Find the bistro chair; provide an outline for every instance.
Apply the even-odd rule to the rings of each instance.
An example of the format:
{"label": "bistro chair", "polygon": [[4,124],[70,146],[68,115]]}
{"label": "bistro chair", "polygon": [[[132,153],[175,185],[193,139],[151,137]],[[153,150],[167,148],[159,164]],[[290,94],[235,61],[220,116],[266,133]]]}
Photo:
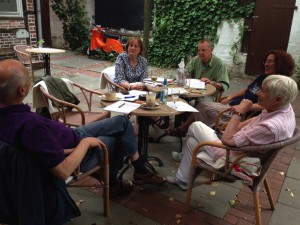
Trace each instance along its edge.
{"label": "bistro chair", "polygon": [[74,87],[79,88],[84,98],[88,110],[84,110],[81,108],[86,106],[79,106],[59,99],[54,96],[49,94],[48,89],[44,81],[42,81],[36,84],[33,89],[33,107],[36,108],[44,107],[46,106],[50,114],[52,120],[56,120],[70,127],[77,127],[86,124],[101,120],[110,117],[110,112],[103,111],[101,112],[92,111],[92,98],[93,94],[98,95],[102,95],[103,93],[89,89],[77,83],[73,82],[66,78],[62,78],[67,85],[70,91],[74,93]]}
{"label": "bistro chair", "polygon": [[[289,139],[271,144],[264,145],[260,146],[247,146],[238,148],[226,146],[222,144],[214,142],[203,142],[199,143],[194,149],[192,160],[190,168],[190,174],[188,184],[188,188],[186,196],[186,212],[189,212],[191,199],[192,189],[203,184],[210,184],[216,181],[222,180],[226,181],[233,182],[241,178],[231,175],[234,166],[239,164],[239,161],[245,157],[259,157],[261,164],[261,170],[259,175],[253,181],[253,185],[248,185],[253,194],[254,206],[255,210],[256,224],[261,225],[261,220],[259,196],[259,191],[262,184],[264,184],[271,208],[273,210],[275,209],[275,205],[266,175],[267,172],[275,158],[282,148],[289,145],[294,143],[300,139],[300,130],[297,126],[292,137]],[[203,161],[203,160],[197,157],[199,150],[205,146],[213,146],[222,148],[226,149],[227,155],[226,153],[225,166],[221,169],[217,169]],[[207,180],[203,180],[198,182],[194,182],[196,178],[202,170],[211,172],[212,176]],[[230,155],[231,151],[237,151],[241,153],[233,162],[229,163]]]}
{"label": "bistro chair", "polygon": [[[82,187],[103,188],[103,204],[104,216],[108,216],[109,214],[109,154],[108,150],[105,145],[104,147],[101,147],[101,148],[103,152],[103,160],[101,161],[95,166],[87,171],[83,173],[81,172],[80,167],[80,166],[76,168],[72,175],[68,178],[66,182],[69,187]],[[97,180],[97,183],[92,183],[88,182],[86,185],[86,182],[82,182],[86,177],[91,176]]]}
{"label": "bistro chair", "polygon": [[42,60],[36,59],[36,57],[32,57],[32,55],[24,50],[32,47],[25,45],[15,45],[14,47],[14,51],[15,51],[19,61],[23,63],[25,66],[30,68],[31,72],[32,81],[34,84],[35,79],[34,74],[34,70],[36,70],[44,68],[44,61]]}
{"label": "bistro chair", "polygon": [[109,91],[107,90],[119,91],[125,93],[128,91],[123,87],[120,85],[113,82],[115,75],[115,66],[110,66],[112,67],[108,67],[103,70],[100,75],[99,85],[99,89]]}

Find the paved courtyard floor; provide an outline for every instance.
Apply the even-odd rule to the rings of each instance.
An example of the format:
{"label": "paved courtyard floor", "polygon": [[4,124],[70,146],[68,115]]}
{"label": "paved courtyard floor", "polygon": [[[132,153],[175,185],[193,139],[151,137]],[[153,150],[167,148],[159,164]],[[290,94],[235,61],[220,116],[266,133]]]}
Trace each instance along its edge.
{"label": "paved courtyard floor", "polygon": [[[110,217],[103,217],[101,190],[97,189],[73,188],[68,189],[79,206],[82,215],[66,224],[71,225],[100,225],[104,224],[125,225],[183,224],[190,225],[198,224],[225,225],[246,225],[255,224],[255,220],[252,196],[250,190],[239,182],[227,183],[220,182],[213,186],[204,185],[193,190],[191,213],[184,214],[185,193],[175,186],[168,184],[161,186],[154,186],[148,185],[136,188],[129,195],[115,198],[110,201]],[[268,173],[268,177],[276,204],[276,209],[272,213],[263,187],[260,193],[262,209],[262,219],[264,225],[294,225],[299,224],[300,216],[300,142],[284,149],[278,156]],[[113,63],[88,58],[84,55],[77,55],[72,52],[67,52],[63,54],[51,56],[51,65],[52,75],[68,78],[92,89],[98,89],[100,72]],[[171,151],[180,151],[179,139],[165,136],[160,143],[149,143],[149,153],[162,159],[165,167],[158,167],[155,162],[153,164],[160,174],[166,176],[175,174],[178,164],[171,159]],[[254,77],[247,77],[239,78],[232,76],[229,90],[225,94],[234,92],[246,86]],[[162,69],[149,67],[159,75],[168,77],[175,76],[176,71],[172,69]],[[299,96],[293,104],[296,114],[297,124],[300,125],[300,100]],[[150,134],[155,140],[163,131],[151,126]],[[236,196],[240,201],[236,206],[230,207],[229,200],[235,199]],[[94,99],[93,109],[102,110],[99,105],[99,99]],[[31,92],[24,101],[32,105],[32,97]],[[128,171],[124,177],[132,180],[132,171]],[[43,69],[35,72],[37,77],[43,76]],[[216,195],[210,195],[210,191],[215,191]],[[93,182],[92,178],[86,182]]]}

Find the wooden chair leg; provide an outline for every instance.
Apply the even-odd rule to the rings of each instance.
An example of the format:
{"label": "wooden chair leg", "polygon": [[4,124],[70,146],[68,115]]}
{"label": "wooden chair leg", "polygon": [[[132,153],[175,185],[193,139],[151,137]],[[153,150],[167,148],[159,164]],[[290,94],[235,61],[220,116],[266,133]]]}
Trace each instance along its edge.
{"label": "wooden chair leg", "polygon": [[31,72],[32,82],[34,85],[35,80],[34,73],[33,69],[31,67]]}
{"label": "wooden chair leg", "polygon": [[273,210],[275,209],[275,205],[272,194],[270,187],[268,183],[267,178],[265,178],[264,183],[264,184],[266,191],[269,201],[272,211]]}
{"label": "wooden chair leg", "polygon": [[191,165],[190,173],[189,177],[188,188],[186,195],[186,204],[185,209],[186,213],[188,213],[190,209],[191,196],[192,192],[193,184],[195,176],[196,168],[196,166],[195,165]]}
{"label": "wooden chair leg", "polygon": [[260,209],[261,211],[260,207],[259,198],[259,194],[256,192],[254,192],[253,195],[254,202],[255,212],[256,221],[256,225],[261,225],[261,218]]}

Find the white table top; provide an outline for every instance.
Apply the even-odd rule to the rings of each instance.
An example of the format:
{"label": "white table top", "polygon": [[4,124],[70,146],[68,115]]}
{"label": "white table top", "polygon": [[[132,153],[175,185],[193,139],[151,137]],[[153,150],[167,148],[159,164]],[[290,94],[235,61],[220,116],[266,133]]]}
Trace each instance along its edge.
{"label": "white table top", "polygon": [[32,53],[50,54],[59,53],[63,53],[66,51],[62,49],[48,48],[27,48],[29,49],[25,49],[25,51]]}

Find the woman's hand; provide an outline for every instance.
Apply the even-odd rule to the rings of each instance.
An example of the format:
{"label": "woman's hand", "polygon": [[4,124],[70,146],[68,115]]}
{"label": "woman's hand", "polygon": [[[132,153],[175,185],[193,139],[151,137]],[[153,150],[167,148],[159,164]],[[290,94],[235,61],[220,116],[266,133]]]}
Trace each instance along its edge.
{"label": "woman's hand", "polygon": [[145,85],[140,83],[134,83],[130,84],[130,90],[145,90]]}

